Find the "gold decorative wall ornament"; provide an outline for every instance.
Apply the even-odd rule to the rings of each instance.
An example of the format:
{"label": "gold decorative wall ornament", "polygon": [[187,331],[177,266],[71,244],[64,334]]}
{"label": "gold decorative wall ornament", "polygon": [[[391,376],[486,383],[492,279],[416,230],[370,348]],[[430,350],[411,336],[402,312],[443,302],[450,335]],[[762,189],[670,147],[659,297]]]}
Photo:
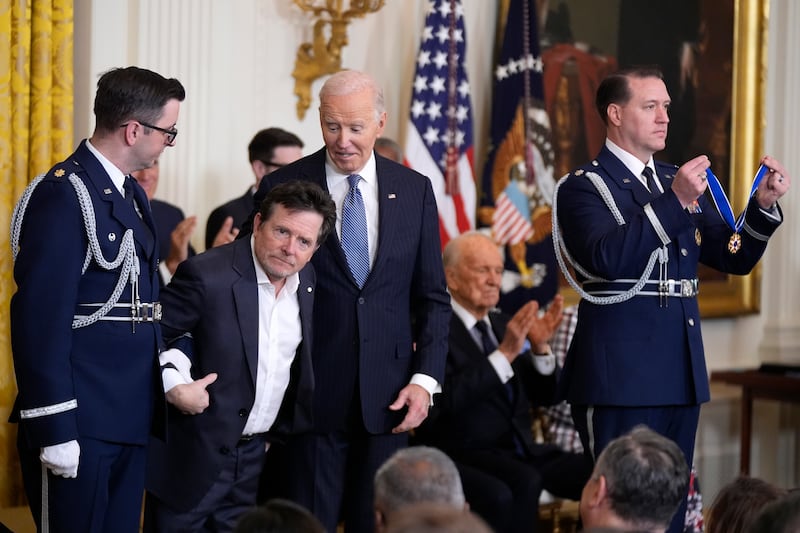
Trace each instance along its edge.
{"label": "gold decorative wall ornament", "polygon": [[[341,49],[348,44],[346,29],[351,19],[364,17],[366,14],[375,12],[383,7],[385,0],[313,0],[293,0],[302,10],[311,12],[315,20],[313,28],[313,41],[302,43],[298,49],[294,69],[292,76],[296,79],[294,92],[298,99],[296,106],[298,118],[303,119],[311,101],[311,85],[314,80],[322,76],[341,71]],[[344,6],[345,2],[349,5],[345,10]]]}

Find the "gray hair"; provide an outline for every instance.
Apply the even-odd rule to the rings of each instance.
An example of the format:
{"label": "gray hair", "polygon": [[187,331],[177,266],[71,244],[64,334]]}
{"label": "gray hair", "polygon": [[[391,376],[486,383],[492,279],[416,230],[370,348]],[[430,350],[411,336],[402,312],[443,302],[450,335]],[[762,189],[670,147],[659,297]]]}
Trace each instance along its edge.
{"label": "gray hair", "polygon": [[321,102],[328,96],[345,96],[368,88],[373,94],[374,98],[373,105],[375,113],[375,119],[379,122],[381,114],[385,112],[385,106],[383,92],[373,77],[366,73],[353,70],[343,70],[334,74],[326,80],[319,92],[319,98]]}
{"label": "gray hair", "polygon": [[628,433],[611,441],[598,457],[592,478],[605,477],[611,508],[614,513],[629,524],[642,529],[654,529],[668,527],[676,511],[687,494],[689,479],[689,469],[683,453],[674,442],[641,424]]}
{"label": "gray hair", "polygon": [[436,448],[425,446],[413,446],[396,451],[378,470],[374,479],[375,506],[385,514],[390,514],[405,506],[415,503],[424,502],[444,503],[460,510],[464,508],[465,498],[459,473],[453,461],[444,453]]}

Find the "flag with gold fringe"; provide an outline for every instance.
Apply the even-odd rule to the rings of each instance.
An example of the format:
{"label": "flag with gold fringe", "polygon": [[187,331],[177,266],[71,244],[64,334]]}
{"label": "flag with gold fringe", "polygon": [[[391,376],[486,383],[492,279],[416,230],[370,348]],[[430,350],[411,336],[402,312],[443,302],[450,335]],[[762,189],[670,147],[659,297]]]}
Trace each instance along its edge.
{"label": "flag with gold fringe", "polygon": [[551,141],[549,118],[545,109],[543,90],[543,68],[537,29],[536,3],[532,0],[508,0],[506,17],[500,17],[501,27],[498,33],[501,48],[493,73],[493,96],[489,150],[481,184],[481,198],[478,213],[479,225],[491,230],[492,237],[505,250],[505,268],[501,293],[500,308],[511,314],[529,300],[536,299],[543,306],[554,297],[558,289],[558,271],[551,236],[551,213],[552,195],[555,183],[553,175],[554,151]]}

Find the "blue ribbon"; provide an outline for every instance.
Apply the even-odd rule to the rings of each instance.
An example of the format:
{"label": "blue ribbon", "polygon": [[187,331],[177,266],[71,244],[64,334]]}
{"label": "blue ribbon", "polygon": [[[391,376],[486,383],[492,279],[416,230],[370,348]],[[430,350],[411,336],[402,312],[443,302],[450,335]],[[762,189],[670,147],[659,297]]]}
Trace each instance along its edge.
{"label": "blue ribbon", "polygon": [[[744,223],[745,210],[735,221],[730,203],[718,179],[713,173],[709,167],[706,171],[708,184],[715,206],[720,215],[735,233],[739,233]],[[762,179],[769,169],[761,164],[754,178],[748,198],[751,198],[757,189]]]}

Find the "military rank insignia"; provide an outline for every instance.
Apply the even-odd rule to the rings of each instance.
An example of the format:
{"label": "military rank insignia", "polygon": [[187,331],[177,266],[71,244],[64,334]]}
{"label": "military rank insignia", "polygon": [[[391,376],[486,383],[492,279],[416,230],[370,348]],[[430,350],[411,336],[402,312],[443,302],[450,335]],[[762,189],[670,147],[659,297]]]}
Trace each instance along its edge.
{"label": "military rank insignia", "polygon": [[54,172],[54,176],[58,178],[60,178],[64,176],[65,174],[65,170],[60,168]]}
{"label": "military rank insignia", "polygon": [[728,251],[732,254],[736,254],[740,249],[742,244],[741,237],[739,233],[733,233],[729,240],[728,247]]}
{"label": "military rank insignia", "polygon": [[701,233],[699,229],[696,229],[695,232],[695,241],[697,246],[700,246],[702,241],[702,238]]}

